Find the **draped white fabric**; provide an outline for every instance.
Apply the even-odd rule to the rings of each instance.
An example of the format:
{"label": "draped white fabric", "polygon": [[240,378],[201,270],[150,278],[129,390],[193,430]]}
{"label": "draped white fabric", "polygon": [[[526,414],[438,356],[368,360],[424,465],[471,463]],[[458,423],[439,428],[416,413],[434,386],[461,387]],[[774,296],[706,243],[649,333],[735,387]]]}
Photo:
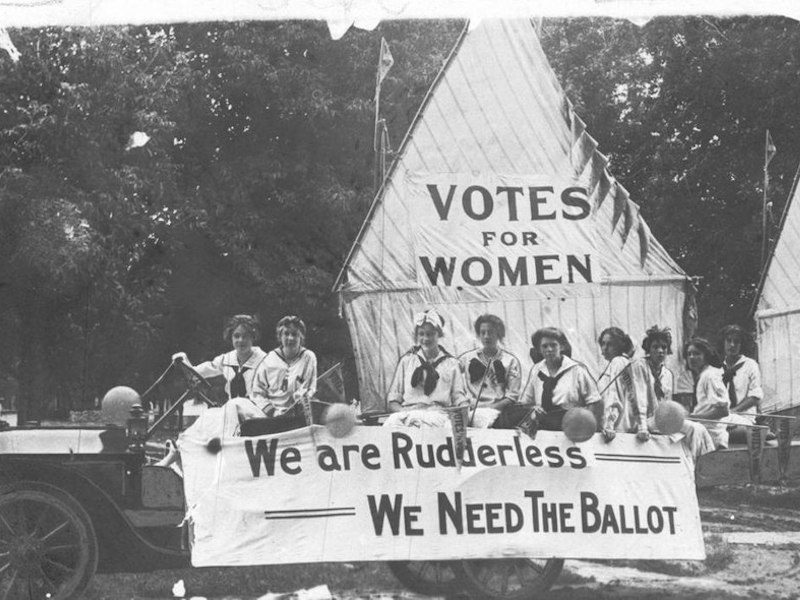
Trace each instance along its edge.
{"label": "draped white fabric", "polygon": [[[354,342],[364,408],[381,409],[396,360],[412,343],[412,312],[436,305],[448,321],[444,347],[457,354],[475,346],[471,323],[480,313],[493,312],[507,322],[506,346],[527,365],[529,336],[540,326],[558,326],[566,331],[574,346],[574,356],[597,372],[600,358],[595,339],[604,328],[615,324],[639,340],[650,325],[671,326],[677,352],[694,315],[692,288],[685,274],[653,236],[627,192],[607,171],[607,161],[571,106],[548,63],[529,20],[483,21],[477,29],[465,32],[431,88],[370,211],[336,284]],[[677,372],[678,391],[692,390],[676,351],[668,365]]]}
{"label": "draped white fabric", "polygon": [[797,198],[800,193],[796,183],[781,223],[779,236],[761,282],[756,315],[758,330],[759,362],[761,367],[764,392],[762,411],[778,410],[800,405],[800,277],[800,203]]}

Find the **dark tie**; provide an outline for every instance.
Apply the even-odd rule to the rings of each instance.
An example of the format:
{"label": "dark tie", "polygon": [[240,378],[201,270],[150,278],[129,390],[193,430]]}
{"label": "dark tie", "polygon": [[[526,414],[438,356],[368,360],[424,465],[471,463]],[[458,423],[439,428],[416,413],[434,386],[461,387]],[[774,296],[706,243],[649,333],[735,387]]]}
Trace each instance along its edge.
{"label": "dark tie", "polygon": [[246,384],[245,386],[244,373],[249,367],[232,367],[235,371],[235,375],[230,384],[230,398],[243,397],[247,397]]}
{"label": "dark tie", "polygon": [[730,401],[730,407],[733,408],[737,405],[738,401],[736,394],[734,382],[733,380],[735,375],[739,369],[744,363],[740,363],[730,368],[725,364],[723,362],[723,375],[722,379],[727,388]]}
{"label": "dark tie", "polygon": [[548,376],[543,372],[539,370],[538,377],[543,383],[541,401],[541,406],[546,412],[550,412],[553,408],[553,396],[555,387],[559,380],[567,371],[563,371],[552,378]]}
{"label": "dark tie", "polygon": [[656,367],[655,365],[651,365],[651,371],[653,376],[654,386],[654,391],[656,396],[658,400],[662,400],[665,396],[665,395],[660,378],[660,373],[663,366]]}
{"label": "dark tie", "polygon": [[435,368],[450,355],[445,354],[432,363],[425,361],[421,356],[417,355],[421,364],[412,372],[411,383],[412,387],[417,387],[422,384],[424,394],[428,396],[433,392],[439,379],[439,375]]}

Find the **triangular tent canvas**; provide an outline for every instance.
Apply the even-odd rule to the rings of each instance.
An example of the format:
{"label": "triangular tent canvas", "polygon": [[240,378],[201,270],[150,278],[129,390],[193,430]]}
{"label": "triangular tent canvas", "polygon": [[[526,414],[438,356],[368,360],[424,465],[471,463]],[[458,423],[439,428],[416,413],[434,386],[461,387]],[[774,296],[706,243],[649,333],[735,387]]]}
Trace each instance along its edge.
{"label": "triangular tent canvas", "polygon": [[595,340],[602,329],[615,324],[639,341],[652,324],[672,327],[674,352],[667,363],[677,373],[682,391],[692,390],[679,363],[684,321],[693,322],[694,309],[691,282],[651,234],[625,189],[606,171],[608,161],[571,107],[542,50],[530,20],[484,21],[472,31],[465,30],[427,95],[372,206],[336,283],[353,342],[364,409],[381,410],[397,359],[413,344],[413,313],[435,305],[447,320],[443,345],[457,355],[477,346],[471,324],[481,313],[494,313],[506,321],[505,347],[518,356],[528,370],[530,335],[542,326],[562,327],[573,345],[573,356],[599,375],[602,361]]}
{"label": "triangular tent canvas", "polygon": [[758,327],[759,360],[762,371],[764,398],[761,408],[762,412],[770,412],[800,405],[800,276],[800,204],[798,186],[799,170],[781,222],[779,236],[760,282],[757,309],[755,315]]}

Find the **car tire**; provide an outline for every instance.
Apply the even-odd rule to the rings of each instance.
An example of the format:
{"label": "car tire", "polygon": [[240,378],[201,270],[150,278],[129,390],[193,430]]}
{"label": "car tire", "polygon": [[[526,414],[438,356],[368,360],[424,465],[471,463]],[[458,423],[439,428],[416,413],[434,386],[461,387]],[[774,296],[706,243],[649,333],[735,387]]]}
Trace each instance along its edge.
{"label": "car tire", "polygon": [[407,588],[412,591],[421,594],[433,596],[446,596],[460,589],[455,570],[455,564],[451,561],[393,561],[387,563],[394,576]]}
{"label": "car tire", "polygon": [[31,600],[45,598],[56,600],[76,600],[82,597],[96,570],[98,561],[98,543],[92,522],[88,514],[72,495],[54,486],[38,482],[20,481],[0,487],[0,599]]}
{"label": "car tire", "polygon": [[532,600],[541,596],[551,587],[558,577],[563,567],[563,559],[549,559],[543,560],[519,558],[508,558],[506,559],[482,559],[461,561],[456,568],[456,573],[466,591],[474,598],[494,600]]}

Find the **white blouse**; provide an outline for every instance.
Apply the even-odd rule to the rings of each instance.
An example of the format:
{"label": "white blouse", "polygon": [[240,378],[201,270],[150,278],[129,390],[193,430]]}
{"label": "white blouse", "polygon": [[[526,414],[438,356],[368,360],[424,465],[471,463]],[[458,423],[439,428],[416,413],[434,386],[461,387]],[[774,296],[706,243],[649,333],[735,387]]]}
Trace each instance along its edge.
{"label": "white blouse", "polygon": [[416,369],[424,364],[426,360],[421,349],[416,349],[400,357],[388,394],[387,402],[398,402],[405,408],[419,408],[436,405],[445,407],[462,405],[468,403],[464,382],[460,367],[459,361],[451,355],[441,350],[439,355],[431,363],[436,365],[435,370],[438,375],[438,379],[432,392],[426,396],[422,383],[413,386],[411,380]]}
{"label": "white blouse", "polygon": [[231,395],[230,386],[239,369],[244,369],[243,376],[247,397],[251,397],[252,395],[256,371],[268,354],[259,347],[253,345],[251,355],[244,364],[239,365],[235,350],[219,355],[213,359],[194,368],[198,368],[210,366],[222,373],[226,382],[225,387],[225,391],[229,398]]}
{"label": "white blouse", "polygon": [[[722,380],[723,369],[711,366],[707,366],[700,374],[697,381],[695,390],[696,398],[696,409],[703,408],[709,406],[729,407],[730,403],[727,390]],[[716,442],[723,437],[726,439],[727,424],[723,423],[711,423],[705,422],[703,423]]]}
{"label": "white blouse", "polygon": [[310,350],[302,347],[298,354],[290,360],[285,359],[280,347],[269,352],[256,373],[253,388],[253,398],[262,410],[266,410],[271,406],[275,408],[275,414],[279,415],[292,407],[297,396],[305,394],[312,398],[316,392],[317,378],[317,360],[315,354]]}
{"label": "white blouse", "polygon": [[604,420],[606,428],[624,432],[647,431],[647,418],[649,393],[646,386],[638,387],[635,384],[633,373],[633,364],[627,357],[617,356],[610,361],[598,380],[598,387],[603,397],[604,405]]}
{"label": "white blouse", "polygon": [[[761,401],[764,395],[761,383],[761,376],[759,366],[757,362],[751,358],[745,356],[741,356],[733,367],[737,369],[733,377],[733,384],[736,395],[737,403],[741,403],[746,397],[754,397]],[[741,414],[757,414],[757,406],[753,405]]]}
{"label": "white blouse", "polygon": [[[566,372],[556,383],[553,394],[553,406],[563,409],[567,409],[579,406],[583,407],[600,401],[601,399],[595,382],[584,365],[583,365],[564,355],[561,366],[556,375]],[[521,403],[540,405],[543,386],[543,382],[537,375],[541,372],[548,376],[548,372],[544,359],[533,367],[528,377],[522,396]]]}
{"label": "white blouse", "polygon": [[[473,400],[480,398],[478,406],[487,406],[497,401],[505,399],[518,402],[520,396],[522,379],[520,361],[511,353],[501,349],[492,358],[487,358],[483,353],[482,348],[469,350],[458,358],[464,376],[466,388]],[[475,381],[471,381],[470,365],[473,360],[477,360],[488,373]],[[505,373],[496,374],[495,363],[498,359]]]}

